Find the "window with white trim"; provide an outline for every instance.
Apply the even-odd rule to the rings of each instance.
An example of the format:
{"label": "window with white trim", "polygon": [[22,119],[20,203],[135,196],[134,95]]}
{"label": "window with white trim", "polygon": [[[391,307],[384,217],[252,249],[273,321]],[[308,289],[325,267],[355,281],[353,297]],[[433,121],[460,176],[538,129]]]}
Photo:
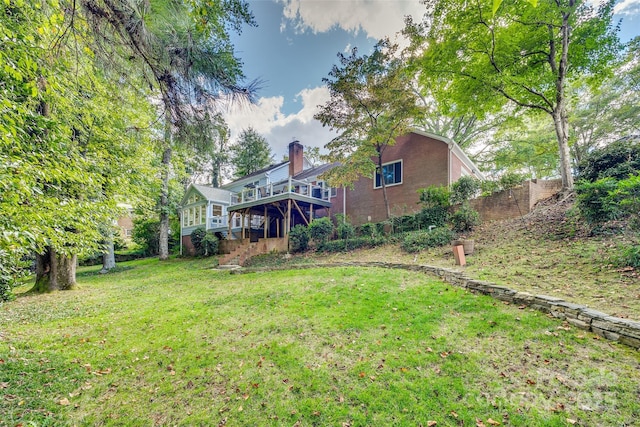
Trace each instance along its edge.
{"label": "window with white trim", "polygon": [[[388,163],[382,165],[382,175],[384,178],[384,182],[386,186],[389,186],[402,184],[402,159],[397,161]],[[374,188],[382,188],[381,176],[380,172],[376,170],[374,181]]]}
{"label": "window with white trim", "polygon": [[205,224],[206,220],[206,205],[202,205],[200,206],[192,207],[183,210],[183,215],[182,219],[183,227],[187,227],[201,225]]}

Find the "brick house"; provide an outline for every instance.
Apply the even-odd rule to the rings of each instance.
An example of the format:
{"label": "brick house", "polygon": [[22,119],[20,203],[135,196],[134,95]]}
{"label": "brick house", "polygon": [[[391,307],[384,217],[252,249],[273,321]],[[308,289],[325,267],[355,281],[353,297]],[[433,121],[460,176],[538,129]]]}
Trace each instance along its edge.
{"label": "brick house", "polygon": [[[457,144],[448,138],[416,130],[397,138],[395,145],[386,147],[383,152],[383,174],[386,183],[388,199],[392,216],[414,213],[420,210],[418,190],[433,185],[451,185],[462,176],[469,175],[482,179],[484,178],[478,169]],[[357,225],[369,222],[379,222],[387,219],[381,183],[381,175],[377,172],[372,176],[364,176],[354,183],[353,188],[339,189],[331,208],[333,214],[339,213],[346,214],[352,224]]]}
{"label": "brick house", "polygon": [[289,144],[289,160],[266,168],[217,188],[193,184],[189,186],[181,204],[181,247],[192,253],[190,234],[198,226],[214,232],[223,239],[221,250],[232,258],[237,252],[247,255],[274,250],[287,250],[288,234],[292,227],[298,224],[308,225],[315,217],[344,213],[354,225],[370,222],[378,222],[386,219],[381,183],[384,176],[392,215],[399,215],[419,210],[417,190],[432,185],[449,185],[464,175],[473,175],[482,179],[481,173],[455,142],[447,138],[419,131],[413,131],[398,138],[395,145],[386,147],[383,153],[383,173],[361,178],[350,188],[331,189],[323,179],[323,174],[337,164],[329,164],[313,167],[303,155],[303,147],[297,140]]}

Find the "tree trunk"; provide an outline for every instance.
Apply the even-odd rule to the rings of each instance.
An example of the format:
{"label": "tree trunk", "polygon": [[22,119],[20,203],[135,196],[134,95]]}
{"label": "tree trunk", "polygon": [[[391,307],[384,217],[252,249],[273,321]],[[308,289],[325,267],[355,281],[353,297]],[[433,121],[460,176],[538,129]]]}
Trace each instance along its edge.
{"label": "tree trunk", "polygon": [[219,162],[218,161],[214,161],[213,163],[212,161],[212,172],[211,181],[212,187],[217,188],[219,187],[220,183],[220,176],[221,166]]}
{"label": "tree trunk", "polygon": [[[568,65],[568,56],[570,32],[569,17],[571,12],[563,12],[563,24],[561,28],[562,40],[562,51],[560,60],[558,66],[558,76],[556,82],[556,106],[551,115],[553,119],[559,148],[560,160],[560,169],[562,180],[563,190],[568,191],[573,190],[574,185],[571,167],[571,156],[568,142],[569,136],[568,128],[569,126],[566,105],[565,87]],[[574,1],[570,0],[570,6],[573,7]]]}
{"label": "tree trunk", "polygon": [[[563,190],[568,191],[573,190],[574,185],[571,166],[571,159],[568,141],[568,120],[564,104],[562,104],[553,112],[552,116],[554,123],[559,149],[560,159],[560,168]],[[560,107],[562,110],[558,111]]]}
{"label": "tree trunk", "polygon": [[49,247],[43,254],[36,254],[36,281],[32,290],[40,293],[74,289],[76,286],[76,269],[77,255],[67,256],[63,254],[56,253],[54,249]]}
{"label": "tree trunk", "polygon": [[106,250],[103,254],[103,266],[100,273],[107,273],[116,267],[115,255],[115,251],[113,237],[109,236],[105,243],[105,248]]}
{"label": "tree trunk", "polygon": [[380,175],[380,179],[383,195],[387,220],[389,220],[391,217],[390,207],[387,195],[387,191],[386,187],[385,178],[383,173],[382,162],[382,154],[380,150],[378,150],[378,170]]}
{"label": "tree trunk", "polygon": [[169,256],[168,240],[169,234],[169,174],[172,152],[171,147],[166,147],[163,153],[162,162],[162,184],[160,200],[160,219],[159,242],[159,260],[167,260]]}

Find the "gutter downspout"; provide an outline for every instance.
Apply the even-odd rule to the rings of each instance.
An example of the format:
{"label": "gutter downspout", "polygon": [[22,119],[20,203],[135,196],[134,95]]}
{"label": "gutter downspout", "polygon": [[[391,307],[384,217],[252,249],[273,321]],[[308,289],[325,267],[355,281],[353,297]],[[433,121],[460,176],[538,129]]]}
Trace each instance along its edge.
{"label": "gutter downspout", "polygon": [[180,254],[182,257],[183,253],[183,221],[184,209],[181,209],[180,214]]}
{"label": "gutter downspout", "polygon": [[449,189],[452,184],[452,151],[453,145],[451,144],[447,144],[448,148],[448,160],[447,164],[448,174],[448,185]]}
{"label": "gutter downspout", "polygon": [[346,186],[343,186],[343,218],[346,219]]}

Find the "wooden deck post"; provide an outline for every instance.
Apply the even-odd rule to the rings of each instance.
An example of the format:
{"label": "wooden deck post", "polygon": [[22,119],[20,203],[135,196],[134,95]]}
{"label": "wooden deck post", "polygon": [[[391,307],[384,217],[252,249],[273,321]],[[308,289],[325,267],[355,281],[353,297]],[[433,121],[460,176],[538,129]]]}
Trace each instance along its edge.
{"label": "wooden deck post", "polygon": [[288,201],[287,216],[285,228],[285,236],[289,236],[288,235],[291,230],[291,200],[289,197]]}
{"label": "wooden deck post", "polygon": [[241,221],[242,225],[241,232],[241,237],[242,239],[246,238],[245,233],[245,214],[244,210],[241,214]]}
{"label": "wooden deck post", "polygon": [[268,238],[268,220],[267,207],[268,206],[264,205],[264,218],[263,223],[264,231],[263,235],[265,239]]}

